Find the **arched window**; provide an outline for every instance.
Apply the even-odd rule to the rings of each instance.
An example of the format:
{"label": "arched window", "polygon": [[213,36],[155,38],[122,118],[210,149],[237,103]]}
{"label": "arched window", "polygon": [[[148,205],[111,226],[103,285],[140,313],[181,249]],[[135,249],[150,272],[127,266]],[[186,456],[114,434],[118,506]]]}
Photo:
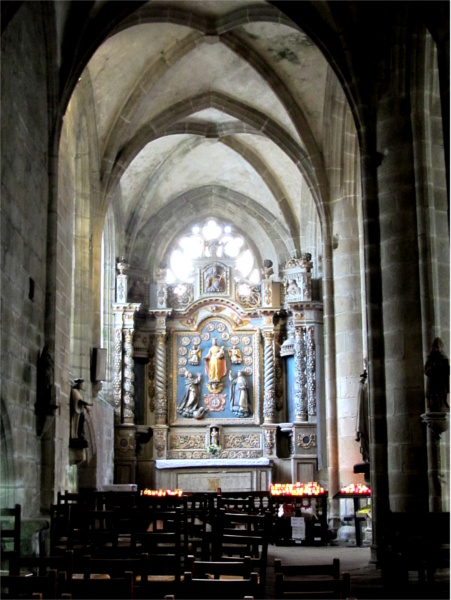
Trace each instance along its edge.
{"label": "arched window", "polygon": [[260,273],[254,255],[242,235],[235,233],[231,225],[218,223],[215,219],[210,219],[201,224],[192,227],[191,231],[184,234],[180,237],[175,248],[170,252],[166,280],[169,285],[178,282],[194,282],[195,260],[206,258],[232,260],[236,275],[254,283],[260,283]]}

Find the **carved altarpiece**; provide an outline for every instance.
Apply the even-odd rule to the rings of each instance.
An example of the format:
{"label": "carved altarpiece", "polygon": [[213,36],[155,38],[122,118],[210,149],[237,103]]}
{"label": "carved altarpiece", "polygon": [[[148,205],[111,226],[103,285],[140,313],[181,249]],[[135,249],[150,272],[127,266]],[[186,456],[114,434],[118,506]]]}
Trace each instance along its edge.
{"label": "carved altarpiece", "polygon": [[[286,275],[303,282],[301,295],[291,296],[284,280],[264,279],[259,285],[239,286],[232,276],[232,267],[226,260],[201,262],[194,285],[168,286],[164,280],[164,273],[158,270],[142,303],[126,302],[127,291],[133,283],[127,279],[127,268],[121,263],[118,276],[118,301],[114,305],[115,320],[114,393],[115,419],[115,483],[137,483],[142,487],[156,486],[159,475],[155,466],[158,461],[184,461],[212,465],[212,456],[208,451],[212,428],[218,430],[219,448],[214,461],[248,461],[251,471],[256,461],[267,459],[279,480],[288,475],[278,471],[278,439],[287,421],[288,409],[286,345],[288,333],[278,325],[282,313],[289,324],[288,335],[293,334],[295,390],[294,394],[295,416],[291,425],[292,443],[289,454],[294,460],[289,478],[299,472],[297,465],[304,462],[307,469],[316,469],[318,432],[316,420],[317,395],[316,366],[316,340],[321,331],[321,305],[311,301],[311,268],[306,268],[307,261],[299,259],[297,264],[284,270]],[[207,357],[220,351],[220,359],[213,358],[210,371]],[[146,281],[146,273],[139,280]]]}

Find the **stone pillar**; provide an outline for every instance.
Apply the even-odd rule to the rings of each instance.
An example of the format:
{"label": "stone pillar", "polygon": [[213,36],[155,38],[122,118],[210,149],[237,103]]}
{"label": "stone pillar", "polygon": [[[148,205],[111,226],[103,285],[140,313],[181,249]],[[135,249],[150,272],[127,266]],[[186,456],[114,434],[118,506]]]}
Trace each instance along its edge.
{"label": "stone pillar", "polygon": [[449,429],[449,413],[445,412],[427,412],[421,415],[422,421],[427,424],[428,446],[428,471],[429,493],[429,512],[442,512],[446,511],[446,505],[444,508],[444,497],[442,486],[442,482],[447,482],[447,477],[443,471],[441,460],[441,435]]}
{"label": "stone pillar", "polygon": [[134,316],[137,305],[120,302],[113,306],[115,317],[114,348],[113,392],[115,423],[114,434],[114,455],[115,483],[136,483],[136,429],[134,421],[134,365],[133,352]]}
{"label": "stone pillar", "polygon": [[[385,373],[390,373],[385,382],[387,437],[387,459],[390,509],[395,512],[411,512],[420,515],[428,510],[427,459],[425,435],[418,415],[424,411],[423,346],[421,328],[417,325],[422,322],[420,284],[415,180],[410,104],[401,94],[394,96],[389,91],[379,103],[378,124],[378,142],[382,157],[378,170],[380,226],[383,325],[384,329]],[[393,86],[404,83],[404,72],[393,72]],[[369,381],[371,381],[371,363],[370,359]]]}
{"label": "stone pillar", "polygon": [[156,330],[155,334],[156,338],[155,365],[155,425],[153,429],[153,454],[156,459],[166,459],[168,450],[168,408],[167,385],[167,335],[166,328],[167,318],[171,311],[169,310],[164,310],[160,311],[153,311],[156,318]]}
{"label": "stone pillar", "polygon": [[307,382],[306,371],[306,360],[305,337],[305,327],[302,327],[297,323],[294,328],[295,336],[295,418],[296,422],[308,422]]}
{"label": "stone pillar", "polygon": [[122,328],[122,315],[119,315],[121,320],[118,324],[116,322],[114,334],[113,383],[113,395],[114,407],[115,423],[121,423],[122,417],[122,353],[123,349]]}
{"label": "stone pillar", "polygon": [[317,416],[316,389],[316,354],[315,331],[315,326],[308,326],[306,329],[306,375],[307,397],[308,416]]}
{"label": "stone pillar", "polygon": [[122,421],[128,424],[134,424],[134,371],[133,348],[133,338],[134,330],[129,328],[123,330],[123,345],[124,349],[123,356],[123,398]]}
{"label": "stone pillar", "polygon": [[274,340],[274,332],[272,322],[272,318],[268,317],[265,320],[267,323],[262,333],[264,340],[264,404],[263,406],[264,422],[269,423],[275,422],[276,410],[275,379],[275,363]]}
{"label": "stone pillar", "polygon": [[156,333],[156,362],[155,367],[156,371],[155,386],[155,392],[156,396],[155,403],[155,415],[156,425],[167,424],[167,412],[168,408],[167,393],[166,368],[166,333],[161,331]]}

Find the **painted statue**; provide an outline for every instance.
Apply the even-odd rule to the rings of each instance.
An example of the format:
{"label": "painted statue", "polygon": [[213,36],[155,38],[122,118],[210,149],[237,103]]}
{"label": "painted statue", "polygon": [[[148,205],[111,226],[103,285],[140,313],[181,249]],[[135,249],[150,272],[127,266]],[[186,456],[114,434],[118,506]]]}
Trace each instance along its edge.
{"label": "painted statue", "polygon": [[218,346],[216,337],[212,339],[212,344],[205,358],[205,368],[210,382],[219,382],[226,374],[226,364],[225,359],[224,346]]}
{"label": "painted statue", "polygon": [[241,364],[242,362],[242,357],[240,349],[235,345],[233,345],[233,347],[229,349],[229,356],[231,360],[232,364]]}
{"label": "painted statue", "polygon": [[200,364],[201,351],[199,347],[196,345],[189,350],[188,360],[189,364],[196,366]]}
{"label": "painted statue", "polygon": [[238,371],[236,379],[235,379],[230,371],[229,378],[231,383],[230,392],[230,408],[235,415],[239,417],[248,417],[251,413],[249,392],[246,380],[243,371]]}
{"label": "painted statue", "polygon": [[186,369],[185,376],[186,380],[185,385],[185,394],[177,409],[177,412],[186,417],[194,417],[196,412],[197,415],[199,410],[200,395],[199,392],[201,377],[200,372],[196,376]]}

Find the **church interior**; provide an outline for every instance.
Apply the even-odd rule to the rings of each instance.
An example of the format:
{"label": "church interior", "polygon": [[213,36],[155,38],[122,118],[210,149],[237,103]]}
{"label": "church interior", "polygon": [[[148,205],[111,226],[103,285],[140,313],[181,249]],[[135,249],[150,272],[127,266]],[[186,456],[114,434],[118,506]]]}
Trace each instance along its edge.
{"label": "church interior", "polygon": [[30,540],[44,528],[59,494],[107,490],[181,490],[194,493],[267,492],[277,484],[314,484],[327,491],[327,532],[338,537],[351,502],[339,494],[350,486],[372,490],[363,534],[375,562],[385,557],[393,515],[408,515],[414,523],[438,512],[449,518],[449,42],[449,1],[385,2],[227,0],[71,1],[1,1],[1,454],[0,493],[2,509],[20,504]]}

